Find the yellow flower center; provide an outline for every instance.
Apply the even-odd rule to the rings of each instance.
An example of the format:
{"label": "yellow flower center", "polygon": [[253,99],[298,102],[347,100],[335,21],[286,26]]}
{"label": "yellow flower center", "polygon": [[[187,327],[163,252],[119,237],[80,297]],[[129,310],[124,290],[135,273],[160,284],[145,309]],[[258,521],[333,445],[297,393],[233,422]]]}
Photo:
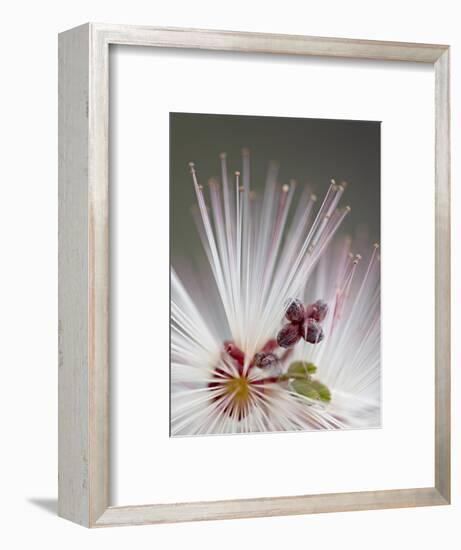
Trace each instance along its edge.
{"label": "yellow flower center", "polygon": [[230,378],[225,384],[226,390],[226,394],[231,395],[234,406],[238,407],[242,407],[248,402],[250,393],[250,385],[247,377]]}
{"label": "yellow flower center", "polygon": [[220,388],[223,393],[218,397],[213,398],[225,403],[224,404],[223,412],[227,412],[230,416],[234,416],[239,420],[245,417],[249,411],[251,404],[251,383],[247,376],[240,376],[224,379],[218,382],[212,383],[214,388]]}

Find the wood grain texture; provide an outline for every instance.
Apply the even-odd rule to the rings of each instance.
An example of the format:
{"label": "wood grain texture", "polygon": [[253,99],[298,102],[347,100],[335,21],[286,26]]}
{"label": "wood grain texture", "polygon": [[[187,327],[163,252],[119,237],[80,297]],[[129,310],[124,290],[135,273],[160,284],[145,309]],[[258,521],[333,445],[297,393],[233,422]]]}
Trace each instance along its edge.
{"label": "wood grain texture", "polygon": [[[59,43],[59,334],[59,514],[80,524],[92,527],[330,512],[447,504],[450,499],[450,245],[449,53],[447,46],[219,31],[88,24],[61,34]],[[369,492],[311,495],[303,496],[121,507],[110,507],[109,418],[109,179],[109,44],[119,44],[297,55],[409,61],[434,64],[436,88],[435,212],[436,220],[436,249],[435,454],[435,487]]]}
{"label": "wood grain texture", "polygon": [[88,25],[64,33],[59,36],[59,254],[59,365],[58,369],[59,407],[59,451],[58,465],[59,515],[83,525],[89,526],[89,440],[88,319],[88,168],[89,164],[87,103],[89,94],[88,64],[89,54]]}
{"label": "wood grain texture", "polygon": [[109,253],[108,194],[108,64],[107,45],[89,23],[59,35],[59,338],[59,515],[90,527],[109,505],[109,395],[108,362],[109,278],[108,257]]}
{"label": "wood grain texture", "polygon": [[200,49],[257,53],[287,54],[291,55],[339,57],[359,59],[371,59],[433,63],[446,51],[446,46],[441,45],[377,41],[307,36],[194,29],[97,24],[93,24],[96,31],[102,34],[108,43],[119,44]]}
{"label": "wood grain texture", "polygon": [[109,445],[110,428],[109,419],[109,287],[110,280],[109,265],[109,94],[109,69],[108,46],[101,35],[90,24],[89,43],[90,54],[89,60],[88,136],[89,146],[88,185],[88,205],[89,295],[89,440],[91,460],[89,466],[90,500],[89,517],[92,526],[108,506],[110,490]]}
{"label": "wood grain texture", "polygon": [[450,331],[451,284],[450,239],[451,234],[450,221],[450,81],[449,49],[435,63],[435,105],[436,129],[435,140],[436,144],[435,159],[435,223],[436,227],[435,246],[435,301],[436,305],[435,328],[435,379],[436,383],[435,402],[435,486],[449,503],[451,496],[450,486],[451,456],[450,432],[451,412],[451,394],[450,371],[451,344]]}
{"label": "wood grain texture", "polygon": [[422,488],[418,489],[342,493],[268,498],[170,504],[118,507],[110,507],[97,521],[95,527],[101,527],[195,521],[217,520],[243,518],[340,512],[392,508],[402,508],[420,506],[433,506],[446,504],[445,500],[435,488]]}

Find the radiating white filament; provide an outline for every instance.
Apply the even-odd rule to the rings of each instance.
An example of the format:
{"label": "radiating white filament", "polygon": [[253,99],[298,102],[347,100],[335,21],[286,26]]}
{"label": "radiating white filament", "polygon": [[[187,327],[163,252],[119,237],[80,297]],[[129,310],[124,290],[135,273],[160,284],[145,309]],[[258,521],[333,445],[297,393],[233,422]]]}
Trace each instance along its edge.
{"label": "radiating white filament", "polygon": [[[199,213],[195,218],[210,269],[211,279],[201,281],[206,288],[216,287],[218,299],[192,297],[176,272],[172,269],[171,286],[172,297],[171,366],[172,399],[171,404],[171,434],[227,433],[311,429],[326,429],[377,425],[379,410],[379,378],[380,352],[378,247],[374,247],[368,261],[350,254],[350,239],[339,246],[329,244],[350,208],[338,208],[345,186],[332,180],[318,209],[317,198],[306,188],[299,193],[296,181],[281,185],[277,182],[278,166],[270,163],[263,194],[258,197],[251,189],[249,152],[244,150],[242,156],[242,173],[236,171],[234,179],[229,176],[226,155],[220,155],[221,181],[209,180],[208,194],[200,183],[193,163],[190,167]],[[330,310],[324,325],[325,337],[321,344],[314,345],[304,342],[295,347],[293,358],[311,361],[318,365],[318,378],[330,388],[333,394],[332,402],[327,405],[307,399],[278,384],[273,384],[263,390],[258,384],[251,385],[244,415],[238,418],[237,412],[224,412],[234,396],[223,393],[222,385],[211,388],[207,385],[216,379],[216,370],[238,377],[234,362],[223,357],[222,350],[224,340],[232,340],[245,354],[244,374],[257,379],[259,369],[249,369],[251,358],[279,331],[288,302],[291,297],[302,297],[307,304],[321,298],[329,302]],[[213,309],[223,309],[225,322],[210,324]]]}

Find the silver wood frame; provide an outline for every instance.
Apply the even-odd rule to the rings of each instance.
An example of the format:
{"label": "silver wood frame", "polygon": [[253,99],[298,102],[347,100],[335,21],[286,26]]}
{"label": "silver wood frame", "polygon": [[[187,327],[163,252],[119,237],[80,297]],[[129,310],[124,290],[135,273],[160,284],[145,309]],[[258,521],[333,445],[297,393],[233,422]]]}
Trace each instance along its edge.
{"label": "silver wood frame", "polygon": [[[403,507],[441,505],[450,503],[450,163],[449,46],[439,45],[387,42],[219,31],[94,24],[86,24],[60,34],[59,39],[59,515],[88,527],[268,516]],[[435,252],[435,483],[434,487],[347,493],[120,507],[110,506],[109,451],[109,231],[108,216],[109,194],[109,107],[109,44],[188,48],[241,52],[336,57],[429,63],[435,67],[435,215],[436,229]]]}

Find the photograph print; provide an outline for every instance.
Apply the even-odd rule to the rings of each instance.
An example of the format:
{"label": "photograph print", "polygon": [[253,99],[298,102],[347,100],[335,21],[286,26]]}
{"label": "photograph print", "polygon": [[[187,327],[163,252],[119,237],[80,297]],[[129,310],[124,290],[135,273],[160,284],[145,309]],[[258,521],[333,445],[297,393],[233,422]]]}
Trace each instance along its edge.
{"label": "photograph print", "polygon": [[170,255],[171,259],[170,350],[170,436],[182,436],[379,428],[381,424],[380,241],[380,121],[340,120],[184,113],[170,113]]}

